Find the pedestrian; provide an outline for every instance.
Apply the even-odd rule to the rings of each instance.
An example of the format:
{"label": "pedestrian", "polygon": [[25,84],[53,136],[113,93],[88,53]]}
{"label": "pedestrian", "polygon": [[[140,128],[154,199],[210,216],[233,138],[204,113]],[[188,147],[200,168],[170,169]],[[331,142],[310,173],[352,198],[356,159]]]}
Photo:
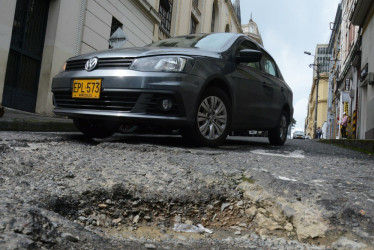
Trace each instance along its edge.
{"label": "pedestrian", "polygon": [[319,126],[316,131],[317,137],[319,139],[321,139],[322,134],[322,130]]}
{"label": "pedestrian", "polygon": [[348,122],[348,117],[345,111],[343,114],[343,116],[341,120],[341,132],[342,138],[347,138],[346,130]]}

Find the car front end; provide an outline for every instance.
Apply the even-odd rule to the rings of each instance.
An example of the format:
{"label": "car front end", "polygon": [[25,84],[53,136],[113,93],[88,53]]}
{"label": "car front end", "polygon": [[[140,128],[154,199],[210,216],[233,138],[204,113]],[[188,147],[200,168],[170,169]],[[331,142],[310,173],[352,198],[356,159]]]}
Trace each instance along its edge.
{"label": "car front end", "polygon": [[149,54],[147,49],[127,50],[109,51],[79,56],[68,60],[63,70],[54,78],[52,83],[53,101],[55,106],[54,113],[72,118],[82,117],[92,119],[126,120],[127,122],[150,123],[171,126],[192,126],[194,105],[204,79],[194,74],[187,74],[194,66],[194,59],[188,56],[178,55],[150,55],[144,56],[144,50]]}

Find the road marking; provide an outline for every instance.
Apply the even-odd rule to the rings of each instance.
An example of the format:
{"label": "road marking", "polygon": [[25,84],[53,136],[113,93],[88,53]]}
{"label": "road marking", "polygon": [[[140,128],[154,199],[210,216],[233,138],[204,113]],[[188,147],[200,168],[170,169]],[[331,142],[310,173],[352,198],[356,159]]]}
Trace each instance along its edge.
{"label": "road marking", "polygon": [[310,181],[312,182],[317,186],[324,186],[321,184],[320,183],[326,182],[324,180],[320,180],[316,179],[318,180],[314,180]]}
{"label": "road marking", "polygon": [[291,179],[286,177],[280,176],[277,177],[282,180],[289,181],[297,182],[297,180],[295,179]]}
{"label": "road marking", "polygon": [[303,151],[295,150],[297,151],[289,152],[283,152],[283,154],[279,153],[271,153],[275,151],[256,150],[253,150],[252,153],[261,155],[278,156],[278,157],[293,158],[303,159],[306,157],[303,155]]}

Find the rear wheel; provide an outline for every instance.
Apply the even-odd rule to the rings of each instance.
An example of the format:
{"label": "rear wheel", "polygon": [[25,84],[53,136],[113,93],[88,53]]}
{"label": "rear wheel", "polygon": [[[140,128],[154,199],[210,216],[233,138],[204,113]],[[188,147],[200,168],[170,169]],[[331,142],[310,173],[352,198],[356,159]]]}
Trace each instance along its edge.
{"label": "rear wheel", "polygon": [[209,88],[204,93],[198,105],[194,124],[192,128],[184,129],[181,131],[184,138],[195,145],[202,146],[217,146],[223,143],[227,136],[231,121],[231,112],[229,98],[221,89],[215,88]]}
{"label": "rear wheel", "polygon": [[269,142],[273,145],[283,145],[285,142],[287,138],[288,129],[289,119],[288,115],[286,111],[282,111],[282,113],[277,126],[273,129],[269,131],[269,136],[268,134]]}
{"label": "rear wheel", "polygon": [[80,131],[88,137],[91,138],[105,138],[109,137],[118,131],[119,125],[117,122],[101,120],[96,120],[86,119],[76,118],[73,120],[74,124],[78,129]]}

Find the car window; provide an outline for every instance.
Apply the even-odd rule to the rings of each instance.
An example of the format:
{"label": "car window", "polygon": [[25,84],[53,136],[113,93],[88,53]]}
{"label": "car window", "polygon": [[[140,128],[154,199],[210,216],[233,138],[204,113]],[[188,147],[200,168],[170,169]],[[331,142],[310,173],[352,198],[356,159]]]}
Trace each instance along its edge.
{"label": "car window", "polygon": [[170,38],[158,41],[151,44],[145,46],[150,47],[170,47],[191,48],[198,48],[207,50],[212,51],[216,51],[218,52],[223,50],[231,40],[233,38],[233,34],[229,33],[213,33],[211,34],[193,34],[186,36],[182,36]]}
{"label": "car window", "polygon": [[[235,56],[239,56],[239,52],[242,50],[247,49],[258,50],[257,46],[254,43],[247,40],[243,42],[238,46],[238,47],[235,53]],[[259,62],[255,62],[245,63],[243,61],[240,65],[252,67],[253,68],[260,69],[260,64]]]}
{"label": "car window", "polygon": [[263,58],[263,63],[264,71],[269,74],[273,76],[278,76],[275,64],[273,60],[269,57],[266,55],[264,55]]}

